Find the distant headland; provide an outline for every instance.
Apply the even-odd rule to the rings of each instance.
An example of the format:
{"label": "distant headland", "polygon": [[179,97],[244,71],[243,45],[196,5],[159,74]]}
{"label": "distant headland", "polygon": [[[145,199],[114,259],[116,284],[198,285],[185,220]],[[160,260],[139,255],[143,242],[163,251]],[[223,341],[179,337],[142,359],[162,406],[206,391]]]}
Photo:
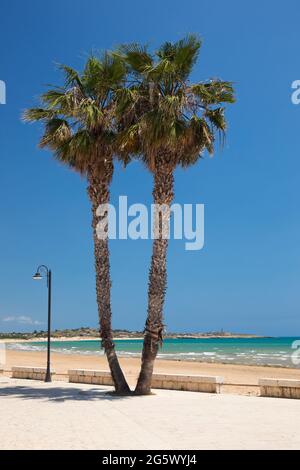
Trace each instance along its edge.
{"label": "distant headland", "polygon": [[[205,338],[258,338],[263,336],[253,334],[235,333],[222,330],[218,331],[214,331],[192,333],[184,332],[185,333],[168,332],[165,334],[165,338],[175,339],[178,338],[182,339]],[[96,328],[84,327],[73,329],[53,330],[51,334],[52,339],[61,340],[78,340],[99,339],[99,332]],[[0,332],[0,340],[42,340],[47,338],[47,331],[42,330],[38,331],[36,330],[32,332]],[[139,331],[133,331],[118,329],[112,331],[115,339],[143,339],[143,332]]]}

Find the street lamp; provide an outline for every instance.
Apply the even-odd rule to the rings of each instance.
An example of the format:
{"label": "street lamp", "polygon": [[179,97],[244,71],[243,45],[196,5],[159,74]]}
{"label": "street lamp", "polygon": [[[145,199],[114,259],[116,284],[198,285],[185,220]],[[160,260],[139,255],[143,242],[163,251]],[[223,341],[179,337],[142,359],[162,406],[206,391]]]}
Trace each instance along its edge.
{"label": "street lamp", "polygon": [[45,382],[51,382],[50,358],[50,347],[51,325],[51,282],[52,280],[51,275],[51,271],[48,267],[44,265],[39,265],[41,266],[38,266],[37,270],[33,277],[34,280],[41,280],[43,279],[43,275],[46,276],[47,281],[48,295],[48,324],[47,345],[47,368],[46,373]]}

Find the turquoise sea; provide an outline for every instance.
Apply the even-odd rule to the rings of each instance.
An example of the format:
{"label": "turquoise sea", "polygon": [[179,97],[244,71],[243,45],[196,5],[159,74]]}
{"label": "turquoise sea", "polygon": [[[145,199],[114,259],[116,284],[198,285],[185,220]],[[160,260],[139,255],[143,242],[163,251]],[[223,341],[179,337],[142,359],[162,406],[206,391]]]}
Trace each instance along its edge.
{"label": "turquoise sea", "polygon": [[[290,367],[300,367],[300,337],[278,337],[276,338],[266,338],[236,339],[226,338],[184,339],[180,338],[176,339],[166,339],[161,350],[158,357],[166,359],[172,359],[204,362],[227,363],[258,365],[264,365]],[[100,355],[104,354],[100,347],[100,341],[94,340],[83,340],[79,341],[52,341],[51,345],[52,351],[68,354]],[[138,339],[126,340],[115,340],[116,348],[121,356],[132,357],[136,357],[140,356],[142,348],[142,340]],[[27,350],[37,350],[41,351],[46,349],[46,342],[33,342],[31,343],[12,343],[8,345],[9,348]]]}

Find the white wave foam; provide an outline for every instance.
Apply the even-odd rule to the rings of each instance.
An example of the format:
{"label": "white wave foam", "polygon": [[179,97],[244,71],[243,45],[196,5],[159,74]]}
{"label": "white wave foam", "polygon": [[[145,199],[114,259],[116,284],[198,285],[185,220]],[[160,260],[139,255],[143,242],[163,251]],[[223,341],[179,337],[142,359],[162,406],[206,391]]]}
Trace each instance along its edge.
{"label": "white wave foam", "polygon": [[[287,367],[290,359],[290,354],[286,351],[272,351],[266,352],[251,350],[246,351],[238,347],[233,351],[227,351],[221,348],[213,348],[213,351],[198,351],[172,352],[163,350],[159,351],[158,358],[162,359],[191,361],[220,363],[230,363],[235,362],[239,364],[250,364],[254,365],[281,366]],[[51,349],[53,352],[65,354],[95,355],[99,356],[104,354],[104,350],[82,349],[83,344],[79,342],[78,346],[70,345],[60,343],[59,347],[52,345]],[[26,343],[8,343],[6,348],[24,351],[45,351],[47,346],[46,342],[42,344]],[[141,351],[134,351],[118,350],[118,355],[125,357],[141,357]]]}

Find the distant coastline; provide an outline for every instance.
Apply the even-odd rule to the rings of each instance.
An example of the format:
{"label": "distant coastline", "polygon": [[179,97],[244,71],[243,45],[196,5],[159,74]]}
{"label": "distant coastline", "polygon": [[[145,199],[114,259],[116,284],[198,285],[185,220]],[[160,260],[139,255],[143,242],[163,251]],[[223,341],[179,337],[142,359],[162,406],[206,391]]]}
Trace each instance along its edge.
{"label": "distant coastline", "polygon": [[[240,338],[250,339],[253,338],[266,338],[269,336],[261,336],[253,334],[247,334],[227,332],[222,330],[220,331],[202,332],[194,333],[166,333],[164,338],[171,339],[203,339]],[[83,327],[85,328],[58,330],[54,330],[51,334],[51,339],[58,341],[73,341],[100,340],[98,329]],[[15,342],[28,341],[32,342],[39,341],[45,341],[47,337],[47,331],[35,331],[33,332],[23,332],[0,333],[0,342]],[[113,335],[114,339],[129,340],[138,340],[143,339],[143,332],[138,331],[118,330],[113,330]]]}

